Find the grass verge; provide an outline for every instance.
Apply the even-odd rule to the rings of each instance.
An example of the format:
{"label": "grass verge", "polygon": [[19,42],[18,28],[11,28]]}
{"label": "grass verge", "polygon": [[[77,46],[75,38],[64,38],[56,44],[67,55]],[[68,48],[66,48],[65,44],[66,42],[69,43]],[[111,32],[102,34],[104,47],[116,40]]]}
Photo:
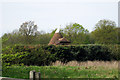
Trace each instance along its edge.
{"label": "grass verge", "polygon": [[12,65],[14,66],[9,66],[3,67],[3,77],[19,78],[24,79],[29,79],[29,73],[31,70],[35,70],[37,72],[41,72],[41,78],[117,78],[118,76],[118,68],[107,68],[103,66],[18,66]]}

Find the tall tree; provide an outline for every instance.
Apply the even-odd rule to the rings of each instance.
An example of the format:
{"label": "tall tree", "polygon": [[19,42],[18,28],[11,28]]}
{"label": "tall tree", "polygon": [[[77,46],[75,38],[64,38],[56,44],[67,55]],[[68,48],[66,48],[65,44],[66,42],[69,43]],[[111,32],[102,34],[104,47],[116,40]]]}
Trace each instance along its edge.
{"label": "tall tree", "polygon": [[89,41],[85,40],[89,37],[85,36],[90,32],[81,25],[77,23],[73,23],[75,24],[70,24],[65,27],[65,29],[63,29],[63,32],[67,38],[68,39],[74,44],[74,43],[77,44],[82,43],[86,43]]}
{"label": "tall tree", "polygon": [[118,42],[117,41],[117,35],[115,30],[116,26],[115,22],[110,20],[104,20],[106,19],[102,20],[98,21],[98,22],[95,27],[95,30],[91,33],[93,38],[94,38],[96,43],[105,44],[109,44]]}
{"label": "tall tree", "polygon": [[29,21],[24,23],[20,26],[19,31],[21,34],[22,35],[25,37],[26,43],[31,43],[34,39],[34,38],[36,35],[38,31],[37,30],[37,25],[35,25],[33,21]]}

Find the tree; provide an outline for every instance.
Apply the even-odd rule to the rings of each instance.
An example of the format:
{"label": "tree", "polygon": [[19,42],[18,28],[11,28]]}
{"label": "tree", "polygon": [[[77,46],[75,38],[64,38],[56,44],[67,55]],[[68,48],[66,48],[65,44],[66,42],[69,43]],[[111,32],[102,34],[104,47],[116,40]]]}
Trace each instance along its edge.
{"label": "tree", "polygon": [[117,34],[117,43],[120,44],[120,27],[117,27],[115,30]]}
{"label": "tree", "polygon": [[73,23],[75,24],[70,24],[65,27],[65,29],[63,29],[63,32],[65,36],[66,36],[68,40],[72,42],[74,44],[84,43],[88,43],[90,41],[85,40],[89,37],[86,35],[90,32],[81,25],[77,23]]}
{"label": "tree", "polygon": [[38,33],[36,37],[35,38],[35,42],[34,40],[33,44],[48,44],[50,40],[50,33],[47,33],[43,31],[39,31],[39,35]]}
{"label": "tree", "polygon": [[5,33],[2,37],[2,42],[3,46],[17,44],[21,44],[25,41],[24,40],[21,36],[18,30],[14,30],[10,33]]}
{"label": "tree", "polygon": [[19,29],[19,31],[20,31],[22,35],[27,36],[35,36],[37,32],[37,26],[36,24],[35,26],[33,21],[28,21],[30,22],[26,22],[21,25]]}
{"label": "tree", "polygon": [[51,33],[50,37],[52,38],[55,33],[57,29],[58,28],[54,29]]}
{"label": "tree", "polygon": [[2,41],[2,44],[6,44],[6,42],[7,42],[9,38],[7,33],[6,33],[1,37]]}
{"label": "tree", "polygon": [[37,30],[37,25],[35,25],[33,21],[28,21],[30,22],[26,22],[24,23],[20,26],[19,31],[21,34],[22,35],[25,37],[26,43],[31,43],[34,39],[35,35],[36,36],[38,31]]}
{"label": "tree", "polygon": [[104,20],[106,19],[102,20],[98,21],[98,22],[95,27],[95,29],[92,33],[91,31],[92,36],[95,40],[95,43],[103,44],[107,44],[116,43],[117,41],[117,35],[115,30],[116,26],[115,22],[110,20]]}

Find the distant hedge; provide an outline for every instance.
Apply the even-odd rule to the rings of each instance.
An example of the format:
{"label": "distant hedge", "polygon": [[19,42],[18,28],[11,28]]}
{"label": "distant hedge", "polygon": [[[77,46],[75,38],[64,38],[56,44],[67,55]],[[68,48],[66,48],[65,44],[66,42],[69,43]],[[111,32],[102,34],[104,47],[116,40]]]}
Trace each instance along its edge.
{"label": "distant hedge", "polygon": [[78,45],[74,46],[53,46],[55,45],[47,46],[25,46],[15,45],[13,46],[9,46],[5,48],[2,49],[2,59],[3,63],[15,64],[33,65],[40,65],[38,66],[50,65],[51,63],[56,61],[57,60],[61,61],[65,63],[66,63],[73,60],[80,61],[84,61],[91,60],[89,61],[98,60],[108,61],[113,60],[120,60],[120,49],[119,51],[120,45],[82,45],[76,46]]}

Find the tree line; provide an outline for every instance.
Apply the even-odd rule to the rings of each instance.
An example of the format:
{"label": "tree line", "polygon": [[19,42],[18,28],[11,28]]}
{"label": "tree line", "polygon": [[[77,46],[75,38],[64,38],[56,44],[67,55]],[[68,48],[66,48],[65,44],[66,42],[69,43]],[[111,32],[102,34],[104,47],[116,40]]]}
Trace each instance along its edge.
{"label": "tree line", "polygon": [[[114,21],[103,19],[105,20],[101,20],[97,22],[95,26],[93,31],[91,32],[89,32],[89,30],[84,28],[83,26],[77,23],[71,23],[67,25],[66,26],[66,27],[60,30],[61,34],[71,42],[71,44],[120,44],[120,28],[117,27],[115,22]],[[2,39],[2,44],[4,45],[21,44],[34,44],[32,45],[41,44],[48,44],[50,40],[54,34],[57,29],[55,29],[50,33],[46,33],[43,31],[38,31],[38,27],[35,23],[34,25],[34,21],[27,21],[29,22],[24,22],[20,27],[18,30],[14,30],[14,31],[10,33],[6,33],[1,37]]]}

